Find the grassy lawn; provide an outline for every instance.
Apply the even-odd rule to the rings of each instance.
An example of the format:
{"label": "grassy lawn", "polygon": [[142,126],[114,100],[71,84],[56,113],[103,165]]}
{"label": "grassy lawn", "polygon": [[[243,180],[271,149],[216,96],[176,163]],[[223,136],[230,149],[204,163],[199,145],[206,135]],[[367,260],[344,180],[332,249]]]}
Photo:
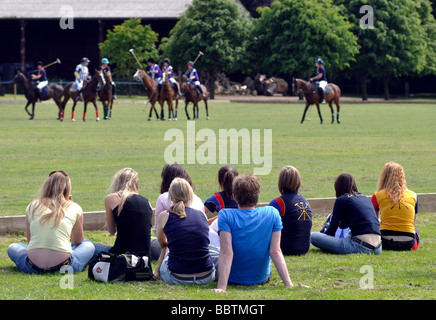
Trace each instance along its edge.
{"label": "grassy lawn", "polygon": [[[436,129],[434,125],[436,106],[431,104],[343,104],[341,111],[341,124],[330,124],[329,107],[322,105],[324,124],[320,125],[315,107],[307,114],[311,120],[300,125],[303,104],[256,104],[211,102],[209,107],[210,121],[205,120],[204,106],[200,106],[200,120],[195,122],[196,133],[202,129],[212,129],[218,138],[219,129],[272,129],[272,169],[270,174],[259,176],[262,188],[260,202],[268,202],[277,196],[277,178],[279,170],[285,165],[293,165],[299,169],[303,182],[301,191],[307,198],[334,197],[333,183],[336,176],[345,170],[353,175],[361,192],[369,196],[375,191],[378,177],[385,162],[396,161],[404,166],[409,188],[418,193],[435,192],[436,162]],[[54,170],[64,170],[71,176],[73,198],[86,211],[103,210],[103,200],[115,172],[124,167],[131,167],[138,171],[140,179],[140,193],[150,199],[153,207],[159,194],[160,174],[164,161],[164,151],[172,142],[163,140],[165,132],[172,128],[180,129],[186,135],[186,117],[183,109],[179,109],[179,121],[147,121],[149,105],[122,103],[115,105],[112,120],[96,122],[93,107],[88,106],[87,121],[81,122],[83,106],[76,107],[76,122],[70,122],[71,104],[67,106],[65,122],[55,121],[57,112],[54,104],[38,104],[34,121],[29,121],[22,104],[0,104],[0,215],[23,215],[27,205],[37,194],[47,174]],[[6,253],[7,246],[13,242],[25,241],[24,234],[0,237],[0,299],[110,299],[213,299],[258,300],[307,299],[311,300],[334,299],[435,299],[436,259],[436,214],[420,212],[417,224],[423,240],[417,252],[384,252],[379,256],[356,255],[340,256],[325,254],[314,248],[304,257],[285,257],[293,283],[309,285],[311,289],[298,287],[291,290],[284,288],[274,268],[273,279],[267,285],[250,287],[230,286],[227,295],[217,295],[210,291],[216,284],[192,287],[167,285],[159,280],[152,283],[102,284],[89,281],[86,272],[74,275],[74,290],[60,289],[60,275],[30,276],[18,273]],[[196,186],[196,194],[204,200],[217,190],[217,172],[220,166],[217,153],[215,164],[184,164]],[[364,266],[370,266],[374,273],[374,290],[361,290],[359,284],[364,274],[359,271]],[[87,232],[86,237],[92,240],[112,244],[115,239],[102,232]],[[253,168],[263,166],[252,163],[235,165],[240,172],[253,172]],[[319,230],[324,218],[319,216],[315,218],[314,231]],[[196,148],[201,147],[204,142],[196,141]],[[188,109],[192,118],[192,107]]]}

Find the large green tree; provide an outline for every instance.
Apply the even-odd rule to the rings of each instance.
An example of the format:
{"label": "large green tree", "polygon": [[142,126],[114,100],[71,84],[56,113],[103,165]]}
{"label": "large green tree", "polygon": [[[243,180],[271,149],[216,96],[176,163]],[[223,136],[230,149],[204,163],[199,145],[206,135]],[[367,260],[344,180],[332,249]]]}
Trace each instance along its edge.
{"label": "large green tree", "polygon": [[351,31],[351,24],[339,13],[339,9],[333,5],[331,0],[276,0],[268,7],[259,9],[261,16],[254,20],[254,40],[250,49],[254,54],[254,63],[262,71],[271,74],[292,74],[302,77],[306,77],[315,71],[314,66],[315,61],[318,57],[324,60],[328,72],[340,71],[348,67],[358,51],[357,39]]}
{"label": "large green tree", "polygon": [[226,71],[230,72],[238,69],[246,56],[246,50],[247,44],[250,38],[250,22],[246,12],[244,12],[241,6],[232,0],[194,0],[171,31],[170,36],[166,43],[162,46],[165,56],[170,58],[173,65],[179,68],[186,68],[187,61],[194,60],[201,50],[204,54],[196,63],[197,70],[204,70],[208,72],[211,82],[211,98],[214,99],[214,83],[216,73],[220,71]]}
{"label": "large green tree", "polygon": [[[353,32],[358,38],[358,42],[361,48],[352,67],[353,74],[360,78],[362,86],[362,99],[367,100],[367,91],[366,84],[369,77],[380,78],[383,82],[385,99],[389,99],[389,78],[396,77],[414,75],[434,72],[435,64],[435,29],[434,18],[431,14],[431,3],[427,0],[404,0],[400,1],[382,0],[334,0],[335,4],[339,5],[343,14],[352,22]],[[368,11],[361,8],[365,5],[371,6]],[[362,27],[361,19],[365,20]],[[372,26],[367,25],[370,21]]]}
{"label": "large green tree", "polygon": [[147,59],[151,57],[157,59],[159,55],[156,45],[158,38],[158,34],[152,30],[149,25],[142,25],[140,19],[136,18],[134,19],[126,20],[120,25],[114,26],[113,31],[108,29],[106,41],[98,44],[102,55],[108,58],[114,67],[113,73],[118,77],[127,77],[131,76],[133,71],[139,66],[133,56],[129,51],[130,49],[134,49],[134,52],[140,62],[144,65]]}

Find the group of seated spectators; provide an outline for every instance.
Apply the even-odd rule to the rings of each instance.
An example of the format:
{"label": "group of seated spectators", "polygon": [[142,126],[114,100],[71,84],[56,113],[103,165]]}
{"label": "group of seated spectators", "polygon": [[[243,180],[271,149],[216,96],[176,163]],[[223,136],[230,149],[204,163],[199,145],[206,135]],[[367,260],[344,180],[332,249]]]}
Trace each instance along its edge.
{"label": "group of seated spectators", "polygon": [[285,286],[293,286],[288,271],[284,255],[303,255],[308,252],[311,244],[324,252],[339,254],[361,253],[378,254],[383,250],[417,250],[419,243],[419,234],[415,226],[418,203],[417,195],[407,188],[404,171],[400,164],[389,162],[384,166],[379,178],[377,190],[371,199],[359,192],[353,177],[347,173],[339,174],[334,183],[336,198],[332,212],[319,232],[312,232],[312,211],[306,198],[300,193],[301,177],[296,167],[286,166],[279,172],[278,189],[280,195],[265,206],[258,206],[260,187],[257,177],[250,174],[239,174],[236,168],[230,165],[223,166],[218,172],[219,191],[203,202],[194,192],[195,187],[184,167],[178,164],[165,164],[162,170],[160,194],[156,202],[154,217],[150,201],[139,193],[139,181],[137,172],[129,167],[117,172],[113,178],[110,194],[105,197],[106,222],[109,233],[116,236],[114,244],[110,246],[83,239],[83,209],[71,199],[71,178],[63,171],[52,171],[44,182],[40,197],[29,204],[26,210],[26,234],[28,244],[14,243],[9,246],[8,255],[20,271],[27,273],[58,272],[62,266],[70,265],[76,273],[82,271],[93,256],[102,252],[117,253],[136,253],[157,261],[153,274],[165,282],[173,284],[204,284],[217,281],[217,292],[226,291],[228,284],[256,285],[268,282],[271,278],[271,259]]}

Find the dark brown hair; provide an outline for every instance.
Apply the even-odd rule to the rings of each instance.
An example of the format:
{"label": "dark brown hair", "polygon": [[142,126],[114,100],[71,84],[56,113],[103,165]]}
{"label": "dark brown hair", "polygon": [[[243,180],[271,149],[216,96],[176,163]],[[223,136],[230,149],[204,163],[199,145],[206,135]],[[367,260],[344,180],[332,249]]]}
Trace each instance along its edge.
{"label": "dark brown hair", "polygon": [[282,194],[287,191],[288,192],[294,192],[299,190],[301,186],[301,177],[299,172],[295,167],[291,166],[287,166],[283,167],[279,174],[278,185],[278,189],[281,194]]}
{"label": "dark brown hair", "polygon": [[351,194],[355,196],[357,196],[358,192],[357,186],[355,181],[352,175],[348,173],[341,173],[336,179],[334,185],[336,193],[337,198],[345,194]]}
{"label": "dark brown hair", "polygon": [[236,168],[230,165],[226,165],[222,167],[221,167],[218,172],[218,181],[222,188],[223,189],[226,200],[231,200],[233,197],[233,190],[232,186],[234,179],[238,176],[238,172]]}
{"label": "dark brown hair", "polygon": [[235,178],[233,184],[233,192],[235,199],[237,202],[239,207],[255,206],[258,201],[260,193],[260,185],[256,176],[247,173],[242,175]]}
{"label": "dark brown hair", "polygon": [[161,194],[169,191],[169,188],[171,183],[174,179],[175,178],[181,178],[185,179],[191,186],[194,190],[194,186],[190,177],[184,167],[178,164],[165,164],[162,169],[161,176],[162,180],[161,184],[160,191]]}

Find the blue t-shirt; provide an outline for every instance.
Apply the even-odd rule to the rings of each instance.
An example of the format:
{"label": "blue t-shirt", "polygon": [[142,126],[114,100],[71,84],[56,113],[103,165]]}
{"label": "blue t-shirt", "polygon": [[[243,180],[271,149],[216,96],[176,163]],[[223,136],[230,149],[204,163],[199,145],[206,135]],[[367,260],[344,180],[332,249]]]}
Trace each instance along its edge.
{"label": "blue t-shirt", "polygon": [[162,77],[162,73],[161,69],[158,64],[155,64],[150,67],[149,66],[149,71],[159,71],[156,73],[151,73],[151,78],[154,79],[152,80],[157,79]]}
{"label": "blue t-shirt", "polygon": [[189,71],[189,68],[185,74],[188,78],[195,76],[195,79],[193,80],[188,80],[191,81],[199,81],[199,77],[196,69],[194,68],[193,67],[191,71]]}
{"label": "blue t-shirt", "polygon": [[167,72],[165,71],[169,72],[168,75],[169,80],[171,78],[173,78],[173,70],[172,66],[167,66],[169,67],[165,68],[165,65],[162,69],[163,72]]}
{"label": "blue t-shirt", "polygon": [[232,239],[233,259],[228,281],[232,283],[248,285],[260,284],[266,281],[271,273],[270,256],[269,252],[270,242],[273,232],[280,231],[283,227],[279,213],[275,208],[268,206],[248,210],[236,209],[222,209],[219,214],[218,219],[218,224],[219,232],[224,231],[231,233]]}
{"label": "blue t-shirt", "polygon": [[38,82],[47,81],[47,77],[45,69],[42,68],[42,69],[35,72],[34,74],[36,75],[40,75],[42,76],[38,79],[37,80]]}
{"label": "blue t-shirt", "polygon": [[304,254],[308,252],[310,245],[310,236],[312,224],[312,212],[309,204],[305,198],[297,191],[295,192],[284,192],[282,196],[275,199],[270,202],[269,205],[274,207],[279,211],[283,225],[283,229],[281,235],[281,249],[284,255],[295,255]]}

